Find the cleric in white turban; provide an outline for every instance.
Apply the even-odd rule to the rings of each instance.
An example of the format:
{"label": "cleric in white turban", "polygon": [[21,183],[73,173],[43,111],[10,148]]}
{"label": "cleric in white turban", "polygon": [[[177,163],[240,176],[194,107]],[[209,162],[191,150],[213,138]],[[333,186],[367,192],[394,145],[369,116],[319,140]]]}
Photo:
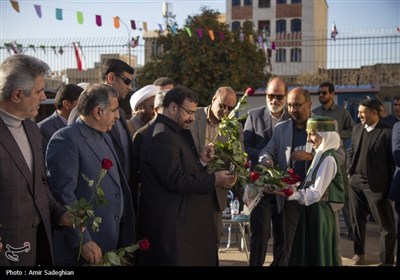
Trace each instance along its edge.
{"label": "cleric in white turban", "polygon": [[130,104],[132,111],[132,118],[127,121],[128,129],[132,137],[136,131],[147,123],[155,116],[154,107],[154,101],[156,94],[160,91],[158,87],[154,85],[148,85],[136,91],[131,97],[130,100]]}

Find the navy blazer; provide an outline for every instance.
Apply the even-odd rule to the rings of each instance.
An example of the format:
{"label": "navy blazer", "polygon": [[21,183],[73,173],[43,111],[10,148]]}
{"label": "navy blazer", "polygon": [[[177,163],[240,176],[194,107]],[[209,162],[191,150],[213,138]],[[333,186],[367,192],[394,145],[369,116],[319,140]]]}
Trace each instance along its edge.
{"label": "navy blazer", "polygon": [[45,153],[49,141],[54,133],[60,129],[66,126],[66,125],[61,119],[57,112],[55,111],[52,115],[38,123],[39,128],[42,136],[43,150]]}
{"label": "navy blazer", "polygon": [[[111,140],[106,133],[97,133],[79,118],[75,123],[56,132],[50,140],[47,151],[46,160],[50,188],[56,198],[64,205],[68,205],[82,197],[89,201],[92,194],[87,182],[81,174],[85,175],[90,179],[97,180],[101,167],[101,163],[104,158],[108,158],[114,161],[113,167],[109,170],[101,183],[108,205],[95,207],[95,215],[102,218],[99,232],[94,233],[89,226],[83,235],[83,244],[91,240],[97,243],[103,252],[114,250],[120,247],[128,245],[134,241],[134,214],[130,192]],[[78,229],[66,228],[62,231],[54,231],[55,260],[57,264],[76,265],[77,256],[74,251],[79,247],[80,237]],[[102,146],[98,144],[101,139],[98,135],[102,136],[112,155],[103,150]]]}

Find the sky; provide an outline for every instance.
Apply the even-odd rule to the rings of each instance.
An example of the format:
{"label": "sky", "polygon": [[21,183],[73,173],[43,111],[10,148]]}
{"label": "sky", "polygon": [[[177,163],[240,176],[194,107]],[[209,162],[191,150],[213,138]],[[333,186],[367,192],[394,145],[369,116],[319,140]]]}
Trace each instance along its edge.
{"label": "sky", "polygon": [[[149,30],[158,29],[158,24],[164,23],[162,15],[162,1],[142,0],[143,1],[127,0],[106,1],[102,0],[70,0],[66,1],[52,0],[19,0],[20,14],[12,8],[9,0],[0,0],[0,39],[58,38],[73,37],[77,38],[98,37],[108,37],[137,36],[142,32],[131,30],[123,25],[117,30],[113,25],[113,17],[118,16],[124,22],[129,25],[131,20],[135,20],[137,26],[141,26],[141,22],[147,21]],[[346,30],[356,31],[361,30],[377,30],[390,27],[400,27],[400,0],[378,0],[374,1],[358,0],[327,0],[329,8],[328,13],[328,27],[334,21],[339,32]],[[222,13],[226,11],[225,0],[171,0],[173,12],[180,28],[189,15],[199,14],[201,6],[206,6]],[[63,20],[56,20],[55,13],[56,8],[63,8]],[[78,10],[84,14],[84,21],[82,25],[78,24],[76,17]],[[103,24],[101,28],[95,25],[95,14],[101,15]],[[38,17],[33,4],[41,5],[42,13],[42,18]],[[259,0],[253,0],[254,4]]]}

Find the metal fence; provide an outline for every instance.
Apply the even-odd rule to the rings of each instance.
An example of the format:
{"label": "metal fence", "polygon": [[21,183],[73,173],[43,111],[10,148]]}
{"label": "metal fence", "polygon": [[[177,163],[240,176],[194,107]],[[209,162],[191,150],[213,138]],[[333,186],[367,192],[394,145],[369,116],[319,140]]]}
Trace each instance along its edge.
{"label": "metal fence", "polygon": [[[310,56],[303,55],[301,63],[290,62],[290,54],[285,64],[276,62],[276,50],[272,54],[272,74],[283,73],[285,68],[297,70],[295,75],[285,75],[289,83],[304,85],[317,85],[324,80],[329,80],[336,84],[377,84],[391,86],[400,86],[400,32],[394,27],[392,28],[378,28],[374,30],[361,30],[351,31],[341,30],[335,41],[324,34],[320,39],[309,40],[304,34],[296,39],[292,37],[282,38],[276,41],[277,45],[289,46],[286,51],[290,52],[290,46],[301,46],[303,54],[320,50],[321,54]],[[25,39],[21,40],[7,39],[0,39],[0,56],[1,60],[14,53],[14,47],[22,52],[39,58],[47,62],[53,71],[53,79],[63,82],[95,81],[100,79],[98,71],[98,67],[104,58],[117,57],[128,62],[135,67],[142,67],[145,63],[145,52],[151,53],[152,44],[150,43],[147,51],[143,39],[135,49],[127,43],[127,38],[64,38],[60,39]],[[79,42],[85,57],[87,68],[93,70],[76,72],[77,64],[72,42]],[[295,44],[286,40],[297,40]],[[317,69],[310,73],[309,69]]]}

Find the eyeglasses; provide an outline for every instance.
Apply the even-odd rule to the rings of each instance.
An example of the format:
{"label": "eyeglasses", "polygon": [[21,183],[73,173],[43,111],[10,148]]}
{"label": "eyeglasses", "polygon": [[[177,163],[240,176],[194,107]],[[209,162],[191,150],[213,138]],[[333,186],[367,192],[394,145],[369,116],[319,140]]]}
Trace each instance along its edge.
{"label": "eyeglasses", "polygon": [[130,85],[132,84],[132,80],[122,75],[123,74],[116,73],[115,75],[122,79],[122,81],[123,81],[125,85]]}
{"label": "eyeglasses", "polygon": [[269,100],[273,100],[274,98],[280,101],[284,99],[285,96],[283,95],[271,94],[267,94],[267,98],[268,96]]}
{"label": "eyeglasses", "polygon": [[294,109],[299,110],[306,102],[307,104],[307,101],[303,103],[289,104],[287,104],[287,107],[291,109],[296,108]]}
{"label": "eyeglasses", "polygon": [[320,96],[321,94],[325,96],[325,95],[329,93],[328,91],[320,91],[318,92]]}
{"label": "eyeglasses", "polygon": [[396,106],[400,106],[400,103],[395,103],[392,105]]}
{"label": "eyeglasses", "polygon": [[180,105],[177,105],[182,109],[190,116],[194,115],[196,112],[197,111],[192,111],[187,109]]}
{"label": "eyeglasses", "polygon": [[224,104],[219,104],[219,108],[222,109],[228,108],[228,111],[230,111],[234,110],[235,106],[231,107],[233,106],[228,106]]}

